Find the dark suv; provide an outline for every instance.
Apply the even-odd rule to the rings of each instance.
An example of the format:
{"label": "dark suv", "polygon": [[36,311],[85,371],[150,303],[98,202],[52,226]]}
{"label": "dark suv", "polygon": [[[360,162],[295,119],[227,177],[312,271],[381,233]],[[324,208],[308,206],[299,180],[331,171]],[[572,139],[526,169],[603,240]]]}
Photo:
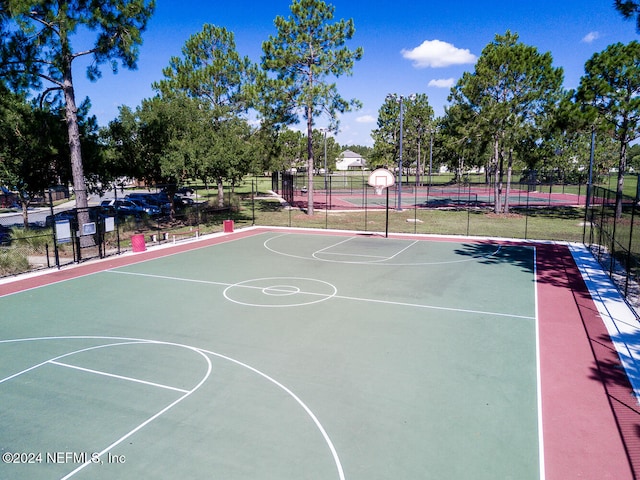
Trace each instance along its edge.
{"label": "dark suv", "polygon": [[0,224],[0,245],[9,245],[11,242],[11,230],[8,228]]}
{"label": "dark suv", "polygon": [[164,193],[131,193],[124,198],[135,201],[139,201],[145,204],[159,208],[162,214],[170,214],[172,206],[169,197]]}

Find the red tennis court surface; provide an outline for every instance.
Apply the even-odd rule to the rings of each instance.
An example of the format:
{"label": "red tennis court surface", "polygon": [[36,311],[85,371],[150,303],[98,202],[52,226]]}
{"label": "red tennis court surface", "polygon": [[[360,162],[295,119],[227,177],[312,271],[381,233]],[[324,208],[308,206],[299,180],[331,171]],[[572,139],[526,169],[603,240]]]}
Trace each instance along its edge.
{"label": "red tennis court surface", "polygon": [[[495,193],[493,188],[480,186],[466,187],[462,186],[440,187],[422,187],[404,186],[399,199],[397,187],[392,187],[389,191],[389,206],[396,209],[400,201],[403,208],[445,208],[488,207],[494,205]],[[314,195],[314,208],[320,209],[341,210],[368,208],[386,208],[386,190],[380,195],[376,195],[374,189],[370,187],[359,189],[341,189],[337,187],[332,190],[315,190]],[[567,206],[584,205],[586,199],[585,192],[580,194],[558,192],[532,191],[526,189],[512,188],[509,195],[509,206],[517,208],[553,206]],[[303,209],[307,208],[307,193],[296,189],[292,206]]]}
{"label": "red tennis court surface", "polygon": [[[571,252],[570,246],[561,244],[526,242],[536,249],[539,345],[544,465],[544,478],[552,480],[579,479],[602,479],[629,480],[640,478],[640,408],[611,337]],[[251,228],[228,234],[218,234],[188,243],[105,259],[55,271],[0,281],[0,296],[121,266],[273,230],[269,228]],[[393,238],[408,238],[429,241],[449,241],[482,242],[482,239],[394,235]],[[307,234],[353,235],[353,232],[305,230]]]}

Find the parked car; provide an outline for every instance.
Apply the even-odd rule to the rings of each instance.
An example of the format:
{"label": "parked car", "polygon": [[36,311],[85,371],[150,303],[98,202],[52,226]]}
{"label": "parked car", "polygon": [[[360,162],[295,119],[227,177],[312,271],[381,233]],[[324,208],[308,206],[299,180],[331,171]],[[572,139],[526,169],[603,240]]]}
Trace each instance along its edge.
{"label": "parked car", "polygon": [[[78,230],[78,224],[76,209],[70,209],[55,213],[54,215],[48,215],[45,219],[45,227],[52,227],[56,222],[61,221],[69,220],[73,229]],[[105,217],[102,207],[88,207],[89,220],[94,222]]]}
{"label": "parked car", "polygon": [[2,225],[0,225],[0,245],[9,245],[11,242],[11,230],[8,228]]}
{"label": "parked car", "polygon": [[131,193],[125,197],[126,199],[141,202],[148,205],[157,207],[161,212],[162,214],[166,214],[170,213],[171,209],[171,203],[168,197],[165,193]]}
{"label": "parked car", "polygon": [[48,215],[45,220],[45,227],[52,227],[56,222],[68,220],[75,229],[77,229],[77,217],[75,209],[67,210],[55,213],[54,215]]}
{"label": "parked car", "polygon": [[183,196],[188,195],[193,195],[195,192],[192,188],[188,187],[183,187],[179,189],[178,189],[176,193],[179,195]]}
{"label": "parked car", "polygon": [[159,214],[160,210],[153,206],[145,204],[145,203],[125,198],[125,199],[117,199],[106,200],[101,203],[101,208],[105,209],[112,214],[125,215],[138,215],[146,214],[151,216]]}
{"label": "parked car", "polygon": [[150,204],[140,200],[128,200],[140,208],[144,211],[144,212],[150,216],[159,216],[162,212],[158,206]]}
{"label": "parked car", "polygon": [[174,200],[173,202],[176,209],[181,209],[185,207],[194,205],[194,199],[189,197],[183,196],[177,194],[174,196]]}

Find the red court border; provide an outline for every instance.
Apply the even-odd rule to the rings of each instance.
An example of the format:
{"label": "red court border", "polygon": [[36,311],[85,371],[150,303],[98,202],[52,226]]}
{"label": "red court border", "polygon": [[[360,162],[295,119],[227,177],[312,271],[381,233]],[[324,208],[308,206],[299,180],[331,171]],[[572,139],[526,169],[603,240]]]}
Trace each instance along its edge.
{"label": "red court border", "polygon": [[[640,480],[640,409],[605,326],[567,246],[562,244],[487,240],[459,237],[392,235],[392,239],[399,238],[480,243],[529,245],[536,248],[538,314],[544,467],[544,480]],[[284,230],[264,227],[241,230],[230,234],[202,237],[197,241],[94,261],[41,274],[29,275],[0,283],[0,297],[6,295],[110,269],[271,231]],[[286,231],[328,235],[354,235],[354,232],[290,229]]]}

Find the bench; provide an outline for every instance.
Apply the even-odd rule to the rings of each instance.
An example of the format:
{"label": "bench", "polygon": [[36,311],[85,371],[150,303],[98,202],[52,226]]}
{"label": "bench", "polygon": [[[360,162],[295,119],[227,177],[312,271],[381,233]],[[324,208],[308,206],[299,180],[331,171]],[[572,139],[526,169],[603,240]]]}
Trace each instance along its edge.
{"label": "bench", "polygon": [[[156,242],[158,243],[162,242],[171,241],[175,244],[179,240],[192,237],[199,238],[199,229],[191,227],[188,230],[184,230],[172,232],[162,232],[161,234],[151,234],[150,239],[152,242]],[[160,235],[160,240],[158,239]]]}

